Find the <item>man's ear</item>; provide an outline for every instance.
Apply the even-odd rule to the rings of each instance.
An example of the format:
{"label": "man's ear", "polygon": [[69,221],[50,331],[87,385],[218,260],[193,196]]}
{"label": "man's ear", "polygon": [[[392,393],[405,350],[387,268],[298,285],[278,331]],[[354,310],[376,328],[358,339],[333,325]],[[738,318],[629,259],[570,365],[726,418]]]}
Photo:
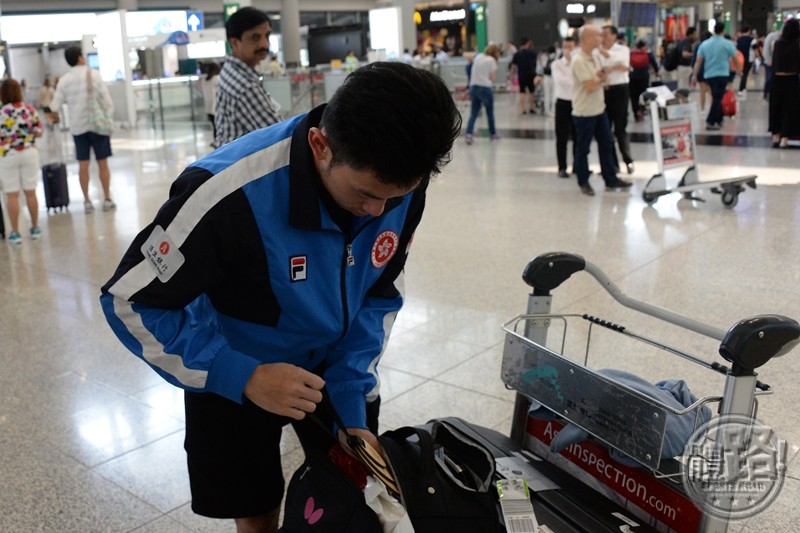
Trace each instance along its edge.
{"label": "man's ear", "polygon": [[329,147],[327,138],[326,137],[321,129],[316,127],[309,128],[308,137],[308,141],[315,160],[325,163],[329,163],[332,156],[332,153]]}

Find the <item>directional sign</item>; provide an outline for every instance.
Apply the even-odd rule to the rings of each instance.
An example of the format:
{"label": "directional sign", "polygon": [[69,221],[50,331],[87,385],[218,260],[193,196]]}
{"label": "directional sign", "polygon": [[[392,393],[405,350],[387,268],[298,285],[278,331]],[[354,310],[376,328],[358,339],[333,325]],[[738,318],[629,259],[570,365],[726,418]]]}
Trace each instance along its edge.
{"label": "directional sign", "polygon": [[204,17],[202,12],[198,11],[186,11],[187,21],[187,27],[189,31],[195,31],[199,30],[204,29]]}

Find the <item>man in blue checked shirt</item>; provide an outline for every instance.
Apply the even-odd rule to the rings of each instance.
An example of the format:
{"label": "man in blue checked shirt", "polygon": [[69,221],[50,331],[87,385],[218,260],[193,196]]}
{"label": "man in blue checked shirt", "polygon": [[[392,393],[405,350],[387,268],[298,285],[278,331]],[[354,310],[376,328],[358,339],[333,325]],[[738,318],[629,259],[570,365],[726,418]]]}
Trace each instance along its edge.
{"label": "man in blue checked shirt", "polygon": [[232,55],[227,57],[221,70],[217,92],[215,120],[216,134],[215,142],[219,146],[226,144],[252,131],[277,123],[282,119],[276,102],[271,98],[262,85],[261,76],[256,70],[256,66],[269,55],[269,37],[271,33],[271,24],[267,15],[260,10],[250,7],[245,7],[233,14],[226,23],[226,36],[232,48]]}

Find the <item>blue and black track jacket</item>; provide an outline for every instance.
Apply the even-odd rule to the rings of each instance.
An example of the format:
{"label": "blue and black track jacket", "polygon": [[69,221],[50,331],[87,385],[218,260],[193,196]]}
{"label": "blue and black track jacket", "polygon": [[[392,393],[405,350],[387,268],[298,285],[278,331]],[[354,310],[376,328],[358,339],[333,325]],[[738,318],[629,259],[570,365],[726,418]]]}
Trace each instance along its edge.
{"label": "blue and black track jacket", "polygon": [[245,384],[259,363],[284,362],[322,372],[334,404],[348,427],[366,427],[365,402],[378,397],[379,385],[376,367],[402,300],[402,273],[411,239],[424,209],[425,187],[388,201],[382,216],[354,218],[350,231],[342,231],[326,208],[307,136],[309,128],[319,125],[322,107],[307,114],[247,135],[189,166],[171,186],[169,197],[152,222],[136,237],[110,281],[102,287],[101,303],[109,324],[125,346],[171,383],[190,391],[211,392],[241,403]]}

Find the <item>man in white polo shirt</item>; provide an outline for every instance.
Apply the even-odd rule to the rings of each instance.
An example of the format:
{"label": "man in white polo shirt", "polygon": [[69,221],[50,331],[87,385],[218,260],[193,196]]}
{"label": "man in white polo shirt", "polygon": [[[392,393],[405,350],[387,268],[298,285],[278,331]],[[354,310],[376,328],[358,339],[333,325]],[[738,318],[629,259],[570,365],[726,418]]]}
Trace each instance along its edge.
{"label": "man in white polo shirt", "polygon": [[573,141],[573,166],[574,164],[575,140],[574,127],[572,123],[572,98],[573,84],[571,66],[571,59],[576,46],[575,40],[571,37],[567,37],[563,43],[563,56],[551,63],[551,71],[554,84],[555,100],[555,121],[556,149],[558,164],[558,173],[560,178],[569,178],[571,174],[567,173],[567,144],[570,137]]}
{"label": "man in white polo shirt", "polygon": [[[630,142],[627,130],[628,114],[630,95],[629,82],[630,60],[630,48],[618,42],[618,30],[615,26],[607,25],[602,28],[602,46],[598,48],[596,53],[600,53],[602,66],[607,73],[605,88],[605,95],[606,113],[612,126],[617,146],[624,162],[628,174],[633,173],[633,161],[630,151]],[[616,151],[614,149],[613,154],[615,172],[619,172],[620,166]]]}

